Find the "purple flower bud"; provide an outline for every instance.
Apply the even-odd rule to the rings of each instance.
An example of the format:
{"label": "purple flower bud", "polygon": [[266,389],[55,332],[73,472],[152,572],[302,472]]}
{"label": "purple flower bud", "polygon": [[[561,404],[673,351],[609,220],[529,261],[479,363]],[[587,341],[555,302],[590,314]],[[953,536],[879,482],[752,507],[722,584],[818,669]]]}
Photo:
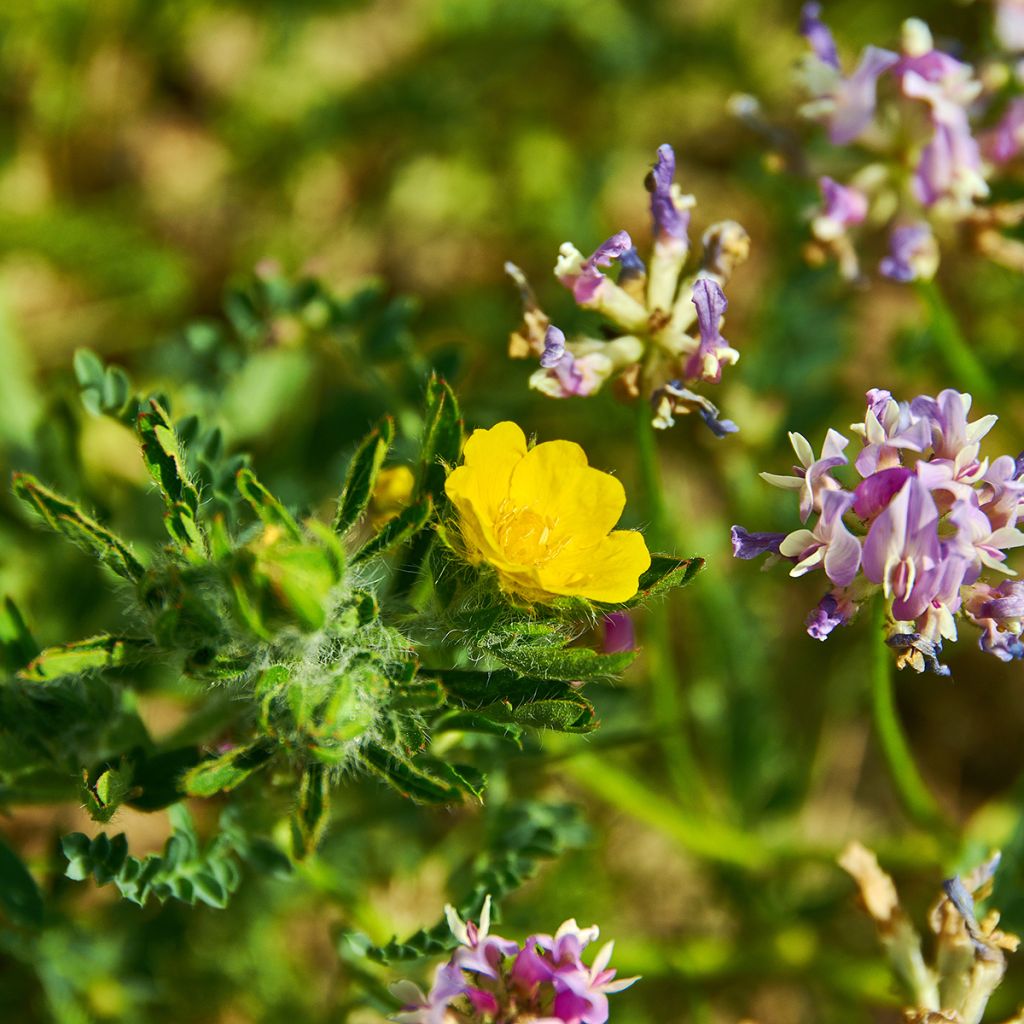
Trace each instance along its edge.
{"label": "purple flower bud", "polygon": [[732,544],[734,557],[746,560],[752,559],[768,553],[779,554],[779,546],[786,535],[782,533],[765,532],[751,533],[741,526],[733,525],[731,529]]}
{"label": "purple flower bud", "polygon": [[868,212],[868,201],[864,193],[853,187],[841,185],[830,177],[824,176],[819,179],[819,186],[822,194],[823,210],[815,222],[816,233],[826,241],[825,235],[839,236],[847,227],[863,222]]}
{"label": "purple flower bud", "polygon": [[556,366],[566,354],[565,335],[558,327],[552,324],[547,329],[544,341],[544,351],[540,358],[540,365],[548,370]]}
{"label": "purple flower bud", "polygon": [[890,235],[890,253],[880,261],[879,269],[882,275],[899,282],[908,282],[916,280],[929,280],[933,277],[938,265],[938,247],[930,227],[926,224],[901,225],[893,229]]}
{"label": "purple flower bud", "polygon": [[840,609],[839,602],[832,593],[825,595],[814,610],[808,615],[806,621],[807,633],[813,638],[824,642],[834,629],[847,623],[849,617]]}
{"label": "purple flower bud", "polygon": [[833,35],[826,25],[820,20],[821,4],[816,2],[809,2],[804,5],[801,11],[800,22],[800,32],[808,41],[816,57],[824,63],[839,71],[840,65],[837,50]]}
{"label": "purple flower bud", "polygon": [[603,620],[604,634],[603,651],[607,654],[636,650],[636,641],[634,625],[631,616],[627,611],[616,611],[605,616]]}
{"label": "purple flower bud", "polygon": [[675,157],[673,148],[667,144],[662,144],[657,151],[657,161],[647,179],[646,183],[651,196],[650,205],[655,237],[676,239],[685,242],[690,219],[689,211],[678,208],[672,195],[672,186],[675,170]]}

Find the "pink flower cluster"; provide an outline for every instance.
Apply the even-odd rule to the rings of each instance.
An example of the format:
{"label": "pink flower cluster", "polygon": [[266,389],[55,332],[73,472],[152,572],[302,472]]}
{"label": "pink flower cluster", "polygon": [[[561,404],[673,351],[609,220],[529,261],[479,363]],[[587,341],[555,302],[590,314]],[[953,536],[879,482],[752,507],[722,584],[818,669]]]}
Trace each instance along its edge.
{"label": "pink flower cluster", "polygon": [[603,1024],[609,1019],[608,995],[632,986],[636,978],[615,980],[616,971],[608,967],[614,944],[610,941],[600,949],[589,967],[582,962],[583,949],[598,938],[598,927],[579,928],[574,919],[564,922],[554,935],[532,934],[523,945],[490,933],[490,900],[487,896],[478,923],[463,922],[452,906],[445,907],[449,925],[459,945],[448,962],[438,967],[429,995],[407,981],[398,983],[391,991],[406,1004],[394,1019],[405,1024],[454,1024],[460,1022],[528,1020],[537,1024]]}
{"label": "pink flower cluster", "polygon": [[1024,534],[1016,527],[1024,494],[1024,458],[1003,455],[991,461],[980,456],[980,442],[998,420],[993,414],[970,422],[971,396],[951,390],[898,403],[887,390],[869,390],[864,421],[850,426],[863,443],[852,465],[860,479],[847,488],[832,474],[848,464],[848,438],[830,428],[818,457],[803,436],[789,434],[800,463],[790,475],[761,474],[771,484],[797,492],[802,522],[818,516],[811,525],[786,534],[751,533],[738,526],[732,527],[734,555],[744,559],[767,553],[791,561],[794,578],[821,569],[833,586],[808,618],[808,634],[822,640],[851,618],[861,604],[881,591],[891,614],[887,642],[899,652],[899,664],[948,674],[939,661],[943,640],[956,640],[958,615],[981,630],[980,647],[1004,661],[1024,657],[1024,585],[1006,564],[1007,550],[1024,545]]}

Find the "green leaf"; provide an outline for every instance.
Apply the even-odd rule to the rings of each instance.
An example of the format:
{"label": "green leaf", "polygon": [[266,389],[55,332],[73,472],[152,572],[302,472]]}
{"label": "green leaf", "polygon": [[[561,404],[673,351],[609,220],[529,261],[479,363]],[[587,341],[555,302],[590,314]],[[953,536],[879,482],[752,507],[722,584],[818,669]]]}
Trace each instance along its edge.
{"label": "green leaf", "polygon": [[19,610],[11,598],[7,596],[0,607],[0,667],[9,672],[15,672],[25,666],[38,654],[40,649],[30,632]]}
{"label": "green leaf", "polygon": [[485,714],[459,711],[449,711],[431,724],[430,731],[432,735],[453,731],[470,732],[492,735],[508,740],[521,747],[522,728],[512,722],[495,720]]}
{"label": "green leaf", "polygon": [[363,440],[353,456],[339,500],[333,529],[340,534],[347,532],[360,519],[370,502],[377,478],[394,438],[394,421],[386,416],[375,429]]}
{"label": "green leaf", "polygon": [[99,776],[94,785],[89,785],[87,781],[83,784],[83,801],[92,820],[103,823],[108,822],[133,791],[133,765],[126,760],[117,768],[108,768]]}
{"label": "green leaf", "polygon": [[295,519],[282,504],[257,478],[251,469],[243,468],[237,475],[236,479],[239,492],[250,505],[260,519],[268,526],[279,528],[293,540],[300,542],[303,538],[302,529]]}
{"label": "green leaf", "polygon": [[123,666],[138,660],[153,648],[148,640],[113,636],[102,634],[94,637],[44,649],[23,669],[17,673],[20,678],[34,682],[46,682],[95,670]]}
{"label": "green leaf", "polygon": [[299,804],[291,818],[292,844],[293,854],[296,859],[303,859],[313,853],[319,845],[330,818],[330,796],[326,768],[321,764],[311,763],[304,770],[300,787]]}
{"label": "green leaf", "polygon": [[186,772],[182,777],[183,789],[191,796],[206,797],[235,789],[250,777],[256,771],[266,766],[276,752],[277,746],[271,739],[261,738],[252,743],[233,749],[220,756],[200,763]]}
{"label": "green leaf", "polygon": [[18,925],[35,928],[42,924],[44,909],[43,899],[37,884],[19,856],[0,838],[0,906],[12,922]]}
{"label": "green leaf", "polygon": [[191,562],[200,564],[206,561],[206,543],[202,532],[197,524],[193,510],[185,502],[175,502],[164,515],[165,526],[173,541]]}
{"label": "green leaf", "polygon": [[579,733],[592,731],[597,725],[593,706],[577,688],[563,681],[522,676],[506,670],[487,673],[464,670],[444,670],[440,677],[450,702],[465,709],[479,711],[494,721],[535,728],[548,728],[560,731]]}
{"label": "green leaf", "polygon": [[682,559],[667,555],[654,554],[652,559],[650,568],[640,577],[637,595],[626,603],[625,607],[634,607],[668,591],[688,585],[705,566],[704,558],[695,557]]}
{"label": "green leaf", "polygon": [[427,386],[425,424],[415,496],[419,499],[429,495],[436,503],[443,495],[447,469],[458,461],[461,452],[463,437],[463,421],[457,400],[450,386],[440,377],[435,374],[430,379]]}
{"label": "green leaf", "polygon": [[79,506],[44,486],[33,475],[14,474],[14,493],[27,507],[40,516],[50,528],[97,558],[117,574],[132,581],[138,581],[144,573],[144,567],[130,550],[127,544],[84,512]]}
{"label": "green leaf", "polygon": [[158,485],[169,508],[178,503],[184,504],[191,512],[194,518],[198,515],[199,503],[199,492],[188,476],[179,440],[166,412],[153,398],[149,403],[149,408],[139,413],[137,421],[137,430],[141,440],[143,457],[150,474]]}
{"label": "green leaf", "polygon": [[236,890],[241,880],[236,858],[250,841],[236,828],[226,828],[204,849],[201,845],[190,816],[182,803],[171,807],[169,814],[173,830],[161,854],[150,854],[142,861],[129,854],[126,836],[122,833],[112,838],[104,833],[91,840],[82,833],[73,833],[62,838],[62,848],[68,863],[65,873],[68,878],[81,881],[93,875],[98,885],[114,883],[125,899],[144,907],[152,896],[162,902],[172,898],[193,905],[197,900],[215,908],[225,908],[229,894]]}
{"label": "green leaf", "polygon": [[353,564],[381,555],[407,541],[422,530],[430,519],[433,509],[431,498],[427,497],[402,510],[400,514],[388,521],[377,535],[362,546],[352,557]]}
{"label": "green leaf", "polygon": [[365,767],[403,795],[419,803],[446,804],[461,801],[466,791],[473,792],[469,784],[455,770],[441,762],[432,763],[422,758],[415,761],[383,748],[376,744],[366,743],[359,748],[359,759]]}
{"label": "green leaf", "polygon": [[494,656],[505,664],[529,676],[566,681],[584,681],[615,678],[636,659],[638,651],[626,651],[609,654],[600,654],[588,648],[578,647],[568,648],[553,646],[517,645],[493,650]]}

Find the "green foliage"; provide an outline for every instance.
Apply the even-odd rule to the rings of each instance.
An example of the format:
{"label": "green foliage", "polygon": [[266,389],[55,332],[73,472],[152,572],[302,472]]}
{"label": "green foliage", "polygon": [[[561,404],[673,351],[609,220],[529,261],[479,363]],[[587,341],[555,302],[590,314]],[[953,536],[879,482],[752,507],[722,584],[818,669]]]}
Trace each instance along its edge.
{"label": "green foliage", "polygon": [[238,859],[247,853],[245,839],[237,829],[225,828],[205,848],[201,844],[190,815],[183,805],[176,805],[170,810],[173,832],[161,854],[150,854],[141,860],[129,854],[127,839],[123,832],[112,838],[103,832],[92,840],[79,832],[63,837],[62,848],[68,864],[65,874],[73,880],[83,880],[91,875],[98,885],[114,884],[124,898],[141,907],[152,897],[162,903],[171,898],[193,906],[197,901],[222,910],[241,881]]}
{"label": "green foliage", "polygon": [[37,927],[42,924],[44,911],[43,898],[35,881],[16,852],[0,838],[0,907],[13,923],[26,927]]}
{"label": "green foliage", "polygon": [[[474,860],[470,873],[473,883],[455,907],[462,918],[477,920],[484,900],[489,895],[495,901],[516,890],[536,875],[545,861],[559,857],[567,851],[579,848],[589,839],[589,832],[575,806],[528,801],[504,807],[492,823],[488,845]],[[374,946],[363,936],[346,932],[341,941],[352,944],[370,958],[384,964],[413,960],[450,951],[456,944],[446,919],[442,919],[429,929],[422,929],[401,941],[394,939],[381,946]]]}
{"label": "green foliage", "polygon": [[394,422],[387,416],[361,443],[352,458],[340,497],[333,527],[339,534],[343,534],[356,524],[365,511],[371,499],[376,481],[394,437]]}
{"label": "green foliage", "polygon": [[131,551],[126,543],[87,514],[77,505],[46,487],[29,474],[14,474],[14,493],[28,509],[37,514],[49,528],[61,534],[77,546],[91,554],[118,575],[131,581],[138,581],[145,571],[142,564]]}

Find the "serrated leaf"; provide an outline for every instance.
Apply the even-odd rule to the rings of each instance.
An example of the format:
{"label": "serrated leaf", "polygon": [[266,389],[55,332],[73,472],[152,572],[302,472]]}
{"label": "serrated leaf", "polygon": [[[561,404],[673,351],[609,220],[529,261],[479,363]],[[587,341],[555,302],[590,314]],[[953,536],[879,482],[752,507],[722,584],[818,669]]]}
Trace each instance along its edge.
{"label": "serrated leaf", "polygon": [[697,557],[682,559],[667,555],[655,554],[652,559],[650,568],[640,576],[637,595],[625,604],[626,607],[634,607],[668,591],[688,585],[704,567],[705,559]]}
{"label": "serrated leaf", "polygon": [[0,838],[0,907],[12,922],[20,926],[35,928],[43,924],[44,906],[42,895],[35,881],[20,857]]}
{"label": "serrated leaf", "polygon": [[279,500],[260,482],[251,469],[244,468],[238,472],[236,479],[238,491],[249,504],[260,519],[268,526],[280,529],[293,541],[302,541],[303,535],[300,525]]}
{"label": "serrated leaf", "polygon": [[425,423],[415,495],[419,498],[430,496],[437,502],[443,495],[447,469],[456,463],[461,453],[463,437],[463,422],[457,399],[449,385],[440,377],[435,374],[430,379],[427,386]]}
{"label": "serrated leaf", "polygon": [[370,502],[377,478],[394,438],[394,423],[390,417],[385,417],[375,429],[361,442],[351,461],[339,500],[333,527],[338,534],[346,533],[360,519]]}
{"label": "serrated leaf", "polygon": [[405,508],[395,517],[388,521],[377,535],[362,546],[352,557],[353,565],[371,558],[379,556],[404,543],[422,530],[430,519],[433,509],[431,498],[427,497]]}
{"label": "serrated leaf", "polygon": [[515,645],[505,648],[495,648],[492,653],[498,660],[524,674],[533,677],[566,681],[585,681],[615,678],[637,658],[638,651],[633,650],[603,655],[588,648],[569,648],[550,646]]}
{"label": "serrated leaf", "polygon": [[15,672],[25,666],[39,653],[40,649],[30,632],[17,606],[10,597],[6,597],[0,607],[0,667],[9,672]]}
{"label": "serrated leaf", "polygon": [[122,540],[87,514],[76,504],[44,486],[30,474],[15,474],[13,483],[15,495],[29,508],[40,516],[52,530],[61,534],[77,546],[95,556],[117,574],[134,582],[139,580],[145,572],[144,567]]}
{"label": "serrated leaf", "polygon": [[34,682],[46,682],[90,671],[123,666],[139,659],[153,648],[148,640],[134,638],[118,637],[103,634],[94,637],[44,649],[27,666],[17,673],[20,678]]}
{"label": "serrated leaf", "polygon": [[182,451],[176,432],[166,412],[155,399],[151,399],[146,410],[139,412],[136,426],[141,441],[144,461],[150,474],[160,489],[169,508],[178,503],[184,503],[196,518],[199,507],[199,492],[188,476]]}
{"label": "serrated leaf", "polygon": [[266,766],[276,752],[276,745],[269,739],[261,738],[251,743],[238,747],[218,757],[202,762],[185,772],[181,778],[181,785],[190,796],[209,797],[221,792],[233,790],[247,780],[253,773]]}

